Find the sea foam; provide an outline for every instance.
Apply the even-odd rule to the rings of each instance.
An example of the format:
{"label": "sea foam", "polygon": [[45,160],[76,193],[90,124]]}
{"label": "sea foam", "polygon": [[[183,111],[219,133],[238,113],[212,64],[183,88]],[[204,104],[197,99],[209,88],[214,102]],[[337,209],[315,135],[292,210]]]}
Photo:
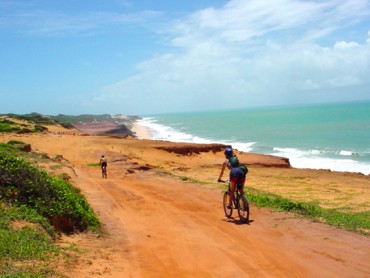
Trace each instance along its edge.
{"label": "sea foam", "polygon": [[250,152],[253,148],[254,142],[245,142],[223,141],[210,139],[192,135],[188,133],[177,130],[171,127],[160,124],[158,124],[154,118],[147,117],[149,118],[144,118],[136,122],[140,125],[146,127],[151,135],[150,139],[155,140],[163,140],[173,142],[179,142],[203,144],[208,144],[215,143],[227,145],[232,145],[236,149],[240,151],[246,152]]}
{"label": "sea foam", "polygon": [[281,156],[289,158],[291,164],[293,168],[308,169],[323,169],[341,172],[348,172],[361,173],[366,175],[370,175],[370,165],[367,163],[354,160],[349,157],[355,153],[347,151],[342,151],[338,154],[349,158],[334,157],[330,157],[330,152],[326,150],[301,150],[293,148],[273,148],[274,152],[273,155]]}
{"label": "sea foam", "polygon": [[307,169],[321,169],[342,172],[348,172],[361,173],[366,175],[370,175],[370,164],[367,162],[363,162],[356,160],[350,158],[358,156],[358,153],[347,150],[342,150],[335,152],[324,149],[312,149],[306,150],[295,148],[283,148],[275,147],[269,148],[265,147],[261,153],[261,146],[257,146],[257,142],[239,142],[235,140],[220,140],[209,138],[205,138],[193,135],[184,131],[178,130],[169,126],[159,124],[155,118],[147,117],[136,122],[140,125],[146,127],[151,135],[151,140],[163,140],[173,142],[198,143],[217,143],[226,145],[230,145],[235,149],[245,152],[255,152],[272,155],[286,157],[294,168]]}

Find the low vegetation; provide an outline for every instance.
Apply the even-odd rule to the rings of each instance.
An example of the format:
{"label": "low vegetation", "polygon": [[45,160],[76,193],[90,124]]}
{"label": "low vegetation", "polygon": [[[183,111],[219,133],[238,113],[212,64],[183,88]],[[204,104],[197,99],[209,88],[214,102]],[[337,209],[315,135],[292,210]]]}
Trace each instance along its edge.
{"label": "low vegetation", "polygon": [[0,144],[0,263],[0,277],[40,277],[49,275],[54,271],[44,263],[62,252],[54,243],[58,233],[63,232],[68,233],[89,230],[98,231],[101,226],[98,219],[84,197],[77,188],[70,184],[64,179],[53,177],[24,159],[25,155],[18,147],[26,144],[18,141],[7,144]]}
{"label": "low vegetation", "polygon": [[25,121],[29,123],[32,123],[36,125],[51,125],[56,124],[56,121],[51,118],[52,117],[42,115],[38,113],[22,114],[24,115],[15,114],[9,113],[11,114],[6,114],[5,116],[16,119]]}
{"label": "low vegetation", "polygon": [[108,114],[97,115],[85,114],[75,116],[60,114],[56,116],[52,116],[52,119],[60,123],[67,124],[75,124],[80,122],[84,122],[103,121],[113,121],[112,116]]}
{"label": "low vegetation", "polygon": [[271,207],[279,210],[297,213],[305,216],[317,221],[323,221],[327,224],[346,229],[352,231],[359,232],[370,235],[370,212],[351,213],[338,211],[334,209],[325,209],[319,206],[319,204],[315,202],[299,202],[290,200],[274,194],[265,192],[252,188],[248,188],[247,196],[251,203],[261,207]]}
{"label": "low vegetation", "polygon": [[[43,132],[48,130],[46,127],[40,124],[35,123],[31,121],[27,121],[23,118],[12,115],[13,116],[9,116],[0,118],[0,132],[5,133],[12,132],[22,134],[22,133],[26,133]],[[23,122],[18,122],[15,120],[22,120],[27,122],[21,123]],[[47,123],[49,122],[44,122]]]}
{"label": "low vegetation", "polygon": [[[247,199],[254,205],[260,207],[269,207],[279,211],[292,212],[309,218],[314,221],[321,222],[351,231],[361,233],[366,235],[370,235],[370,211],[356,212],[345,212],[334,209],[329,209],[323,208],[316,202],[311,202],[295,201],[282,197],[278,195],[253,188],[248,186],[246,191]],[[208,185],[214,186],[214,183],[204,182],[191,178],[183,176],[175,176],[185,182]],[[162,169],[163,170],[157,172],[162,175],[168,175],[173,176],[173,174]],[[227,189],[223,183],[220,188],[222,190]]]}

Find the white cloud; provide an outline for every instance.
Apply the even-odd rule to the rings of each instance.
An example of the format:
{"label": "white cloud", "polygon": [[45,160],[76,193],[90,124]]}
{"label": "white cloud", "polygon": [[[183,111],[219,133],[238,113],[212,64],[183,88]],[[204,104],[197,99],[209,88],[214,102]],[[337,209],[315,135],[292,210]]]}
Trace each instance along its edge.
{"label": "white cloud", "polygon": [[[301,101],[312,101],[333,88],[344,88],[350,86],[369,85],[370,67],[370,45],[360,41],[345,41],[346,32],[341,33],[341,29],[349,28],[368,18],[370,9],[368,1],[337,1],[333,0],[317,1],[273,0],[266,2],[254,0],[250,1],[231,0],[221,9],[211,8],[199,11],[172,23],[167,30],[167,42],[173,47],[173,51],[143,62],[139,66],[137,75],[106,87],[101,95],[110,100],[118,97],[142,102],[144,111],[160,111],[166,106],[166,111],[212,109],[223,107],[243,107],[251,105],[278,104]],[[359,96],[370,98],[368,89],[367,93],[359,92]],[[332,100],[337,100],[335,95],[331,95]]]}
{"label": "white cloud", "polygon": [[339,42],[338,42],[334,45],[334,49],[335,48],[341,49],[339,48],[346,49],[351,48],[359,46],[359,44],[355,42],[351,42],[341,41]]}
{"label": "white cloud", "polygon": [[161,17],[161,12],[147,10],[135,13],[116,12],[106,11],[82,11],[78,9],[75,11],[56,11],[52,9],[34,7],[35,3],[31,3],[13,4],[18,8],[13,10],[10,4],[4,11],[0,11],[2,16],[0,19],[0,27],[4,29],[8,28],[12,30],[17,28],[17,32],[36,37],[46,37],[61,36],[66,37],[71,35],[92,34],[102,32],[108,32],[113,30],[117,27],[123,29],[128,26],[133,26],[143,24],[149,21],[153,22],[157,18]]}

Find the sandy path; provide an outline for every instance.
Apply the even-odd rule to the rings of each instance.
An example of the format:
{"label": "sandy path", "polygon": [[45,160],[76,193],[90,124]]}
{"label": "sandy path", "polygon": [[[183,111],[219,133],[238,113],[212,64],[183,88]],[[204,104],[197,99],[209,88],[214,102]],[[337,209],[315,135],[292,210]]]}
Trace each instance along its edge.
{"label": "sandy path", "polygon": [[[107,233],[103,236],[89,233],[63,237],[64,241],[76,243],[77,247],[82,250],[76,259],[67,265],[68,270],[61,264],[58,269],[70,277],[283,277],[370,277],[370,238],[317,223],[286,213],[272,212],[268,209],[261,209],[251,206],[251,224],[239,224],[238,219],[226,219],[221,205],[222,193],[219,189],[212,189],[203,185],[182,182],[178,179],[155,175],[153,171],[137,171],[133,174],[127,174],[126,170],[133,161],[126,160],[126,156],[137,160],[141,163],[149,162],[170,167],[181,164],[201,170],[200,175],[216,176],[219,168],[206,168],[216,159],[211,153],[209,159],[202,153],[201,167],[193,162],[199,163],[199,158],[164,154],[145,147],[144,143],[136,147],[137,141],[81,136],[45,136],[34,135],[14,137],[32,144],[33,148],[53,156],[61,154],[74,166],[77,177],[73,177],[73,183],[82,190],[91,205],[98,214]],[[86,164],[96,161],[102,153],[108,154],[108,179],[101,179],[98,168]],[[5,142],[13,138],[5,136],[1,140]]]}
{"label": "sandy path", "polygon": [[102,180],[97,173],[86,167],[77,169],[78,177],[76,181],[100,216],[109,234],[102,240],[81,239],[80,246],[84,246],[94,255],[80,262],[78,267],[71,270],[72,277],[91,277],[95,276],[112,277],[301,277],[370,277],[370,239],[362,236],[329,227],[284,213],[272,213],[268,210],[252,207],[251,224],[239,224],[237,219],[226,219],[223,214],[220,191],[203,187],[199,185],[179,182],[147,172],[126,176],[112,166],[110,173],[116,177]]}

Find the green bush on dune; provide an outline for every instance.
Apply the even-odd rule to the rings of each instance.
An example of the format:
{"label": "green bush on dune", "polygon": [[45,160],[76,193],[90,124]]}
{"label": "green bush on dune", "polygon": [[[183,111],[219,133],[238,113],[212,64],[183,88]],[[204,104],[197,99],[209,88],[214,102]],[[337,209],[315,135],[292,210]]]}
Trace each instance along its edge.
{"label": "green bush on dune", "polygon": [[7,120],[0,120],[0,132],[7,132],[18,131],[20,128],[12,122]]}
{"label": "green bush on dune", "polygon": [[36,210],[40,214],[50,220],[54,226],[58,229],[70,231],[82,231],[88,229],[95,229],[99,227],[99,221],[85,199],[77,188],[60,178],[52,177],[45,172],[38,169],[22,159],[18,159],[13,153],[9,152],[9,145],[5,144],[0,144],[0,192],[3,200],[15,205],[25,205]]}
{"label": "green bush on dune", "polygon": [[78,189],[62,179],[53,177],[35,167],[20,157],[28,158],[33,154],[21,152],[19,147],[26,143],[18,141],[13,141],[8,144],[0,143],[0,273],[0,277],[42,277],[59,276],[53,265],[58,263],[58,258],[62,255],[69,256],[68,249],[74,247],[58,247],[53,240],[57,232],[61,231],[65,232],[82,231],[87,229],[99,231],[100,224],[98,219]]}

